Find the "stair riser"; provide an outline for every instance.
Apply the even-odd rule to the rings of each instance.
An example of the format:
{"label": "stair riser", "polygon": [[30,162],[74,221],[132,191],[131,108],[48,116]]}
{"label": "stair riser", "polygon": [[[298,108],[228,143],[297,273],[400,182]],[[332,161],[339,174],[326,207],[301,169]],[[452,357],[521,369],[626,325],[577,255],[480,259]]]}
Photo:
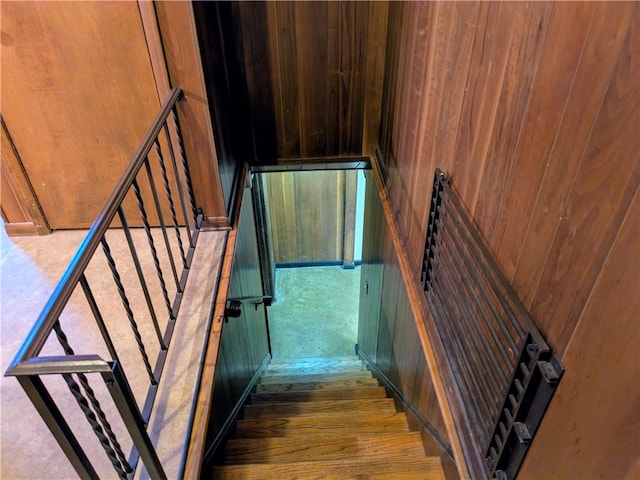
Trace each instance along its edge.
{"label": "stair riser", "polygon": [[273,375],[263,376],[260,380],[259,384],[290,383],[306,383],[329,382],[355,380],[365,380],[373,378],[371,372],[367,371],[335,373],[300,375]]}
{"label": "stair riser", "polygon": [[332,364],[353,363],[363,363],[362,359],[356,355],[350,355],[352,356],[329,357],[310,357],[306,358],[284,359],[276,358],[271,360],[270,364],[273,365],[307,364],[326,363]]}
{"label": "stair riser", "polygon": [[329,390],[317,390],[297,392],[267,393],[263,393],[251,394],[251,404],[266,404],[300,402],[331,400],[364,399],[372,399],[376,398],[380,399],[388,397],[383,387],[364,387],[362,388],[341,389]]}
{"label": "stair riser", "polygon": [[375,379],[371,378],[366,380],[349,380],[334,382],[293,383],[281,384],[260,384],[256,387],[258,393],[267,392],[296,392],[313,390],[334,389],[341,389],[357,387],[367,387],[369,386],[378,387],[380,383]]}
{"label": "stair riser", "polygon": [[363,415],[356,416],[350,415],[305,417],[253,419],[237,421],[235,438],[262,438],[271,436],[280,437],[284,436],[327,435],[338,435],[360,433],[399,433],[408,431],[406,419],[403,413],[389,414]]}
{"label": "stair riser", "polygon": [[396,408],[393,399],[367,400],[359,400],[338,400],[319,402],[306,402],[261,406],[247,405],[244,410],[244,418],[248,419],[272,417],[281,417],[327,415],[335,415],[346,414],[357,415],[367,413],[396,413]]}
{"label": "stair riser", "polygon": [[361,372],[369,370],[361,363],[360,364],[334,365],[315,365],[311,364],[307,365],[281,366],[269,366],[265,372],[265,376],[280,375],[296,375],[319,374],[342,373]]}
{"label": "stair riser", "polygon": [[347,459],[354,460],[368,458],[382,459],[397,456],[407,459],[424,457],[424,451],[420,437],[417,432],[400,434],[350,435],[331,437],[327,436],[309,437],[303,440],[296,438],[276,438],[237,440],[228,440],[225,458],[226,464],[266,463],[284,463],[319,460],[325,461]]}
{"label": "stair riser", "polygon": [[309,479],[332,480],[446,480],[439,459],[432,457],[426,457],[419,461],[411,459],[393,459],[360,461],[357,459],[337,461],[307,462],[265,465],[264,464],[234,465],[214,468],[213,477],[217,480],[245,480],[250,479],[273,480],[294,480]]}

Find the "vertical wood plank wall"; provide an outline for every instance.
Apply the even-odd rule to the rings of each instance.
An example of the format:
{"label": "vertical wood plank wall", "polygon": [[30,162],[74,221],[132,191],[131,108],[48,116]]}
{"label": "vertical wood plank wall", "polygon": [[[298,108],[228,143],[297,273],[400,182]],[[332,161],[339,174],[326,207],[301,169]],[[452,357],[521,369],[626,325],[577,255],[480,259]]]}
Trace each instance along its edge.
{"label": "vertical wood plank wall", "polygon": [[[228,206],[223,194],[222,185],[207,92],[201,56],[193,4],[189,2],[158,1],[154,4],[169,81],[172,87],[181,87],[184,93],[184,101],[178,105],[178,112],[182,126],[185,150],[191,173],[196,201],[206,217],[210,217],[215,222],[228,224]],[[151,51],[155,46],[152,38],[147,36],[148,47]],[[224,171],[225,162],[220,162]]]}
{"label": "vertical wood plank wall", "polygon": [[241,164],[255,157],[246,81],[242,49],[242,35],[240,27],[237,2],[192,2],[202,61],[202,65],[216,145],[220,177],[227,207],[229,207],[232,200],[233,183]]}
{"label": "vertical wood plank wall", "polygon": [[[408,292],[403,279],[398,256],[393,241],[391,231],[385,219],[381,202],[372,171],[368,170],[366,174],[366,201],[363,250],[362,254],[360,306],[358,330],[358,348],[377,365],[438,433],[441,442],[449,442],[448,436],[417,329]],[[443,453],[434,451],[430,454]]]}
{"label": "vertical wood plank wall", "polygon": [[250,102],[257,162],[275,161],[275,159],[358,155],[371,152],[376,143],[379,121],[379,106],[381,102],[388,2],[243,2],[238,5],[247,85]]}
{"label": "vertical wood plank wall", "polygon": [[436,165],[447,171],[502,267],[550,344],[565,363],[566,373],[519,478],[624,478],[637,460],[640,412],[637,408],[639,366],[634,352],[638,344],[638,247],[637,200],[640,181],[640,91],[637,87],[640,76],[640,6],[633,3],[527,3],[467,2],[435,3],[391,3],[380,143],[390,193],[416,277],[422,260],[432,174]]}
{"label": "vertical wood plank wall", "polygon": [[340,261],[353,265],[355,224],[355,207],[357,191],[356,182],[357,171],[306,171],[304,172],[285,172],[263,173],[265,199],[268,221],[268,229],[273,251],[274,262],[285,263]]}
{"label": "vertical wood plank wall", "polygon": [[[229,319],[228,323],[223,324],[217,360],[213,401],[208,435],[212,438],[219,430],[269,351],[267,338],[266,311],[264,303],[255,308],[252,303],[242,305],[241,317]],[[262,281],[259,264],[257,239],[252,200],[250,191],[246,188],[243,200],[235,243],[235,254],[229,282],[228,298],[244,298],[259,297],[263,296]]]}

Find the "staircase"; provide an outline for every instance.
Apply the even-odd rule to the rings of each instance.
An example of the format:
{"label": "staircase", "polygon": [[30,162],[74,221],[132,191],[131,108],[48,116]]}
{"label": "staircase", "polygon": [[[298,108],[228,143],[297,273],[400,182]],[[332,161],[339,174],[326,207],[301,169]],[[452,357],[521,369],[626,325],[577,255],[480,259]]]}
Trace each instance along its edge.
{"label": "staircase", "polygon": [[398,412],[393,399],[387,397],[386,392],[357,356],[326,359],[273,360],[260,381],[233,433],[231,438],[227,441],[222,464],[213,468],[213,478],[226,480],[269,479],[362,479],[445,480],[439,457],[426,457],[419,432],[409,431],[405,414]]}

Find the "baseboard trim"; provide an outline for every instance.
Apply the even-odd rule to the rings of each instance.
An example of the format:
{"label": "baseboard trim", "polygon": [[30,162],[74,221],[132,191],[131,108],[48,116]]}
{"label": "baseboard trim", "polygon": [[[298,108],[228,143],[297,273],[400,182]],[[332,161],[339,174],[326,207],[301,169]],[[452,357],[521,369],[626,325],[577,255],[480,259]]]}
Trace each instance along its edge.
{"label": "baseboard trim", "polygon": [[399,389],[373,361],[363,352],[359,348],[357,344],[355,345],[356,354],[362,358],[374,374],[397,399],[401,401],[410,414],[413,415],[420,425],[432,436],[434,440],[442,450],[444,454],[452,460],[454,460],[451,448],[442,436],[424,416],[421,412],[418,411],[415,407],[405,396]]}
{"label": "baseboard trim", "polygon": [[245,389],[224,423],[203,456],[203,464],[207,464],[211,460],[226,437],[229,430],[236,421],[238,415],[245,404],[246,400],[269,363],[271,359],[271,355],[267,354]]}
{"label": "baseboard trim", "polygon": [[32,222],[15,222],[11,223],[5,223],[4,226],[8,236],[32,236],[47,235],[51,233],[49,229],[41,225],[37,225],[36,223]]}
{"label": "baseboard trim", "polygon": [[345,264],[343,261],[337,260],[329,260],[325,261],[311,261],[289,262],[275,262],[275,268],[280,269],[292,268],[309,267],[339,266],[345,269],[353,269],[357,266],[361,265],[362,261],[354,261],[353,263],[349,263]]}

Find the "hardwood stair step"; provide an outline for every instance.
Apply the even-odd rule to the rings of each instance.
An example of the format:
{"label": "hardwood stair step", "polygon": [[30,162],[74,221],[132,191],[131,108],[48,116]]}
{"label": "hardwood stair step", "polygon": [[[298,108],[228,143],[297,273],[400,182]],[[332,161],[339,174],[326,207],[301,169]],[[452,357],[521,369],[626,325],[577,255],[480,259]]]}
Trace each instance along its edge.
{"label": "hardwood stair step", "polygon": [[262,418],[271,417],[281,417],[283,418],[295,416],[350,414],[358,415],[364,413],[396,413],[395,401],[389,397],[384,399],[362,399],[340,400],[333,400],[287,403],[263,405],[246,405],[244,408],[244,419]]}
{"label": "hardwood stair step", "polygon": [[334,364],[313,363],[303,364],[292,364],[272,365],[268,366],[265,372],[264,376],[277,375],[295,375],[314,374],[337,373],[355,372],[362,371],[368,371],[366,366],[361,362],[348,362],[350,363]]}
{"label": "hardwood stair step", "polygon": [[317,374],[293,375],[289,374],[281,375],[277,374],[260,377],[260,384],[289,383],[302,383],[323,382],[327,382],[349,380],[361,380],[373,378],[371,371],[359,371],[357,372],[329,373]]}
{"label": "hardwood stair step", "polygon": [[257,439],[232,439],[227,442],[225,456],[225,464],[268,463],[281,463],[305,461],[351,459],[367,457],[379,459],[396,456],[404,458],[425,458],[424,450],[419,432],[330,436],[321,435],[303,438],[291,437],[273,437]]}
{"label": "hardwood stair step", "polygon": [[243,480],[250,479],[273,480],[295,480],[306,479],[331,480],[446,480],[439,457],[425,457],[421,459],[409,459],[401,458],[380,460],[376,459],[354,460],[313,461],[292,463],[272,464],[267,468],[262,464],[233,465],[214,467],[212,476],[217,480]]}
{"label": "hardwood stair step", "polygon": [[297,358],[271,359],[270,365],[292,364],[307,363],[312,363],[327,362],[331,363],[352,362],[362,362],[362,359],[356,355],[352,355],[350,356],[326,357],[315,357]]}
{"label": "hardwood stair step", "polygon": [[319,390],[340,389],[366,387],[378,387],[379,385],[378,380],[374,378],[366,378],[368,379],[352,380],[347,380],[323,382],[291,383],[257,384],[256,388],[258,393],[267,392],[289,392],[300,391]]}
{"label": "hardwood stair step", "polygon": [[385,387],[375,386],[361,387],[341,389],[310,390],[306,391],[277,392],[269,393],[255,393],[250,395],[250,401],[252,405],[283,403],[302,402],[332,400],[366,399],[381,398],[387,398]]}
{"label": "hardwood stair step", "polygon": [[307,416],[284,418],[267,418],[239,420],[236,425],[235,438],[256,438],[286,436],[298,436],[326,434],[336,435],[360,433],[396,433],[409,431],[404,413],[374,413],[376,414],[353,415],[329,415]]}

